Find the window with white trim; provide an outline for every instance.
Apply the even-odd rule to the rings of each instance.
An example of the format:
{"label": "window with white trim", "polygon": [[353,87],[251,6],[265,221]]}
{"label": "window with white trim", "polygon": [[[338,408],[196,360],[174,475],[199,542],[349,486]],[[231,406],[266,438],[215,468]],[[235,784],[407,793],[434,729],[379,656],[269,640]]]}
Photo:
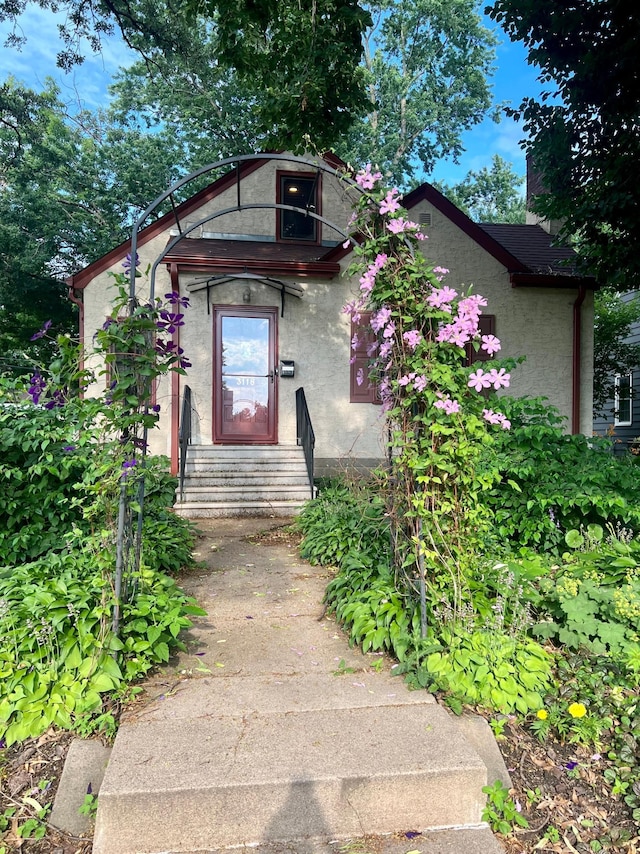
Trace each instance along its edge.
{"label": "window with white trim", "polygon": [[616,375],[615,380],[614,421],[615,426],[631,426],[633,418],[632,402],[633,380],[632,373],[621,375]]}

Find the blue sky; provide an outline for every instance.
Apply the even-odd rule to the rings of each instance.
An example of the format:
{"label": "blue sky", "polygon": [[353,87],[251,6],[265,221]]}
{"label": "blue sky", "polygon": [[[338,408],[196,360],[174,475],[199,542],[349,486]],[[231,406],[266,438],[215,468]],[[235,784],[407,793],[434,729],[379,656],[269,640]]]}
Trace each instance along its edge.
{"label": "blue sky", "polygon": [[[95,55],[86,47],[84,64],[67,74],[56,67],[56,54],[59,48],[57,24],[62,20],[60,16],[30,5],[20,21],[20,28],[27,37],[27,45],[20,50],[0,48],[0,80],[11,74],[22,82],[36,89],[42,86],[47,76],[55,77],[61,89],[63,99],[91,108],[103,105],[108,101],[107,90],[111,77],[121,65],[127,65],[136,58],[120,39],[114,38],[105,41],[101,55]],[[512,163],[519,174],[525,175],[525,158],[518,144],[524,133],[511,119],[504,118],[499,125],[488,119],[464,135],[465,151],[458,165],[444,161],[437,165],[432,178],[450,183],[460,181],[469,170],[477,170],[490,165],[492,156],[498,154]],[[524,96],[538,94],[540,87],[536,80],[536,71],[526,63],[526,52],[520,44],[512,44],[492,22],[487,21],[486,25],[495,30],[500,42],[497,49],[496,72],[493,81],[494,102],[517,106]],[[9,27],[0,23],[0,44],[4,40]]]}

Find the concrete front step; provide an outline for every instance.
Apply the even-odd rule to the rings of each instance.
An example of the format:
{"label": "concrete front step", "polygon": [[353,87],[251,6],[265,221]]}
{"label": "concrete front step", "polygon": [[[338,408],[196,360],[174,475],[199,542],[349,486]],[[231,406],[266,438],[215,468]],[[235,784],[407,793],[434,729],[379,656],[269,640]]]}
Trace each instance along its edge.
{"label": "concrete front step", "polygon": [[401,828],[421,830],[479,824],[484,800],[481,790],[487,781],[486,767],[462,736],[454,720],[437,704],[410,702],[369,707],[234,714],[201,709],[201,714],[121,725],[102,787],[93,854],[118,854],[203,851],[244,844],[273,843],[312,838],[347,838],[367,834],[386,834]]}
{"label": "concrete front step", "polygon": [[296,516],[301,510],[305,502],[310,499],[310,494],[304,499],[282,500],[246,500],[236,501],[220,500],[217,496],[215,501],[206,501],[188,500],[176,503],[173,509],[176,514],[183,517],[196,519],[215,518],[258,517],[289,517]]}
{"label": "concrete front step", "polygon": [[191,445],[188,450],[182,501],[178,500],[175,509],[179,515],[195,518],[209,517],[275,515],[281,516],[296,515],[311,496],[311,492],[302,449],[296,445],[279,445],[269,446],[239,445],[235,446]]}
{"label": "concrete front step", "polygon": [[226,487],[245,485],[257,488],[261,488],[267,485],[275,487],[303,487],[310,491],[309,481],[305,471],[303,475],[297,472],[267,471],[244,471],[236,469],[213,472],[200,471],[187,473],[185,480],[192,489],[203,487],[214,484]]}
{"label": "concrete front step", "polygon": [[[233,854],[348,854],[348,852],[374,854],[407,854],[407,850],[418,851],[422,854],[504,854],[504,850],[493,835],[488,827],[483,827],[449,829],[437,831],[427,831],[416,836],[411,833],[372,837],[355,837],[337,844],[335,840],[318,839],[298,840],[293,843],[271,843],[248,847],[244,846],[233,849]],[[207,849],[198,851],[189,852],[189,854],[230,854],[229,849],[218,849],[214,851]]]}

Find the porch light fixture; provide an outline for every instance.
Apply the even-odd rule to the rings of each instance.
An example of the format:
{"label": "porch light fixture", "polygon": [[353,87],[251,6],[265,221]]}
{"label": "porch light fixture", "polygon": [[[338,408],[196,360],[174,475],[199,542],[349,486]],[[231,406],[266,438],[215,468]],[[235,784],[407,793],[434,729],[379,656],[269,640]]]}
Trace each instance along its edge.
{"label": "porch light fixture", "polygon": [[250,287],[247,286],[244,290],[242,296],[243,303],[248,304],[252,303],[251,302],[251,291]]}

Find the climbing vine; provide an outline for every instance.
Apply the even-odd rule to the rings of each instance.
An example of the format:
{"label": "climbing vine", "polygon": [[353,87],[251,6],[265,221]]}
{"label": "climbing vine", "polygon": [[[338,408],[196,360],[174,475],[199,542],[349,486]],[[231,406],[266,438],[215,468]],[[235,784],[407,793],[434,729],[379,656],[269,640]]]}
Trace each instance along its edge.
{"label": "climbing vine", "polygon": [[343,308],[358,330],[351,345],[354,351],[362,348],[362,335],[368,335],[369,372],[359,369],[357,382],[376,384],[385,414],[389,438],[389,463],[386,487],[388,511],[393,523],[395,564],[412,589],[436,593],[445,587],[452,592],[454,608],[462,605],[465,560],[489,529],[486,513],[478,499],[481,490],[491,487],[496,473],[481,466],[482,453],[494,430],[509,430],[510,422],[495,405],[490,407],[483,393],[509,387],[511,362],[483,361],[482,366],[469,364],[471,354],[482,349],[490,358],[500,351],[500,341],[493,335],[481,335],[479,320],[487,301],[469,289],[460,293],[444,283],[449,271],[428,261],[420,248],[426,237],[401,206],[399,191],[381,186],[381,174],[368,166],[356,175],[356,183],[364,190],[351,221],[351,240],[356,258],[349,272],[359,276],[359,295]]}

